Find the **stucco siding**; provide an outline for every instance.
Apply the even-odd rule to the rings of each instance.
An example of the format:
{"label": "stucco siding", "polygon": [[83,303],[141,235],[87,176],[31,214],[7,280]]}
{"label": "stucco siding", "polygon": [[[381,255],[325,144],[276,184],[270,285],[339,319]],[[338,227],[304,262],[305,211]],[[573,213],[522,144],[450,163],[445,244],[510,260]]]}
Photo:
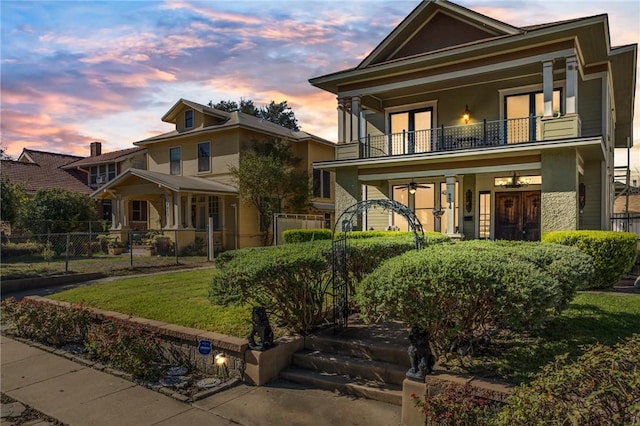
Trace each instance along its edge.
{"label": "stucco siding", "polygon": [[577,219],[578,215],[577,194],[578,179],[577,170],[577,158],[575,149],[569,148],[542,153],[542,183],[541,206],[541,232],[564,230],[574,230],[578,229]]}

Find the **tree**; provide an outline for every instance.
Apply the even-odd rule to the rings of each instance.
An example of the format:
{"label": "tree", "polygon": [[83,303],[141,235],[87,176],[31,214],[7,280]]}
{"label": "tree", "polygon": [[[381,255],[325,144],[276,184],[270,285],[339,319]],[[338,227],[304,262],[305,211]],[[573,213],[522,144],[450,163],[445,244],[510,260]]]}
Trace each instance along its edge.
{"label": "tree", "polygon": [[286,100],[279,103],[272,101],[266,106],[260,109],[260,113],[259,117],[295,131],[300,131],[298,124],[293,111],[288,105]]}
{"label": "tree", "polygon": [[294,156],[288,142],[284,140],[272,140],[255,144],[254,148],[242,152],[238,167],[230,166],[230,171],[233,181],[238,187],[240,199],[254,206],[258,211],[259,228],[263,235],[263,243],[268,246],[271,242],[271,226],[274,213],[279,213],[286,203],[287,209],[293,213],[303,213],[309,204],[310,196],[309,177],[306,172],[296,170],[302,159]]}
{"label": "tree", "polygon": [[18,222],[21,228],[36,233],[58,233],[85,230],[88,222],[96,220],[97,215],[94,201],[86,195],[73,192],[58,188],[53,189],[41,189],[25,203],[25,207],[19,217]]}
{"label": "tree", "polygon": [[0,187],[1,201],[0,205],[1,209],[0,216],[0,220],[9,224],[13,224],[19,214],[22,205],[24,201],[24,192],[22,188],[19,184],[10,183],[7,179],[2,179],[0,182]]}
{"label": "tree", "polygon": [[268,105],[259,108],[255,107],[254,101],[241,98],[240,103],[230,100],[222,100],[215,104],[210,100],[208,105],[212,108],[228,112],[238,111],[258,117],[295,131],[299,131],[298,122],[293,111],[286,100],[278,103],[272,100]]}

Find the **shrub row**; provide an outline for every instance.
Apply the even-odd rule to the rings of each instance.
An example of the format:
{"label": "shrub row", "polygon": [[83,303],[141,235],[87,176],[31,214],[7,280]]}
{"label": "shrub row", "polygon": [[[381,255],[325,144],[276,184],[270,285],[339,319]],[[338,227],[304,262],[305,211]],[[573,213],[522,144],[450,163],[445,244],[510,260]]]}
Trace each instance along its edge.
{"label": "shrub row", "polygon": [[358,289],[356,299],[364,316],[370,318],[399,318],[409,327],[416,326],[428,331],[433,348],[438,353],[472,350],[494,328],[530,329],[539,327],[567,306],[581,281],[591,277],[590,257],[575,249],[557,245],[553,247],[540,243],[515,243],[483,241],[469,241],[456,244],[432,246],[419,251],[407,253],[387,261],[365,278]]}
{"label": "shrub row", "polygon": [[36,242],[15,243],[7,242],[2,242],[0,249],[3,257],[31,256],[41,254],[44,248],[44,244]]}
{"label": "shrub row", "polygon": [[[305,242],[320,240],[331,240],[333,236],[331,229],[291,229],[283,232],[283,239],[285,244]],[[349,239],[354,240],[376,238],[385,237],[389,238],[413,236],[413,232],[403,231],[353,231],[348,233]],[[449,238],[440,233],[432,232],[424,234],[430,238],[438,238],[447,239]]]}
{"label": "shrub row", "polygon": [[306,242],[320,240],[332,240],[332,232],[330,229],[320,228],[315,228],[313,229],[295,229],[285,230],[282,234],[284,243],[286,244]]}
{"label": "shrub row", "polygon": [[562,231],[550,232],[543,234],[542,241],[576,247],[592,257],[595,270],[593,277],[580,288],[584,289],[613,287],[625,275],[634,267],[638,253],[638,237],[635,233],[611,231],[585,231]]}
{"label": "shrub row", "polygon": [[143,379],[156,379],[160,377],[166,364],[176,360],[168,357],[176,351],[162,349],[159,336],[147,327],[126,321],[112,320],[96,322],[93,314],[87,308],[60,306],[27,299],[19,301],[9,298],[2,301],[2,321],[13,326],[13,332],[16,336],[31,339],[38,342],[57,347],[72,343],[83,345],[91,358]]}

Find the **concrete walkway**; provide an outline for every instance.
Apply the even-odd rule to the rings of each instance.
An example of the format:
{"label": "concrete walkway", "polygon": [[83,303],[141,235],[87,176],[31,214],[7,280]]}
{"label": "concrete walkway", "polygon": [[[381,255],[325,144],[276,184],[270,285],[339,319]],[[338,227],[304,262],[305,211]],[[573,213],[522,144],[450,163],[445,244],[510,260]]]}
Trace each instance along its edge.
{"label": "concrete walkway", "polygon": [[[4,336],[0,336],[1,380],[1,391],[10,397],[66,424],[83,426],[156,425],[311,425],[400,425],[401,407],[368,400],[339,395],[278,380],[262,388],[240,385],[191,404],[186,404],[118,377],[85,366]],[[2,419],[2,425],[11,424],[10,420]]]}

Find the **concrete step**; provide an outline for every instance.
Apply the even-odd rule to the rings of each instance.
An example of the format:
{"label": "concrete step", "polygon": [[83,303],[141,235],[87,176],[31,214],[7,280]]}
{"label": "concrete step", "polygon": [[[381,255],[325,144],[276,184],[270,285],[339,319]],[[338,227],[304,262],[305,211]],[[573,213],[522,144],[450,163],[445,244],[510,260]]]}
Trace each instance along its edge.
{"label": "concrete step", "polygon": [[333,353],[329,353],[311,350],[304,350],[293,355],[292,365],[298,367],[313,370],[324,373],[350,376],[355,378],[398,385],[401,385],[406,376],[406,372],[408,368],[391,363],[355,357]]}
{"label": "concrete step", "polygon": [[398,406],[402,406],[402,386],[375,381],[360,379],[334,373],[319,372],[295,367],[290,367],[280,372],[280,377],[293,382],[307,385],[322,389],[329,390],[374,400]]}
{"label": "concrete step", "polygon": [[410,367],[410,361],[407,353],[408,345],[408,340],[405,342],[390,342],[367,340],[368,341],[350,340],[346,340],[340,337],[326,336],[308,336],[305,340],[305,348],[309,350],[343,355],[370,360],[386,362],[408,368]]}

